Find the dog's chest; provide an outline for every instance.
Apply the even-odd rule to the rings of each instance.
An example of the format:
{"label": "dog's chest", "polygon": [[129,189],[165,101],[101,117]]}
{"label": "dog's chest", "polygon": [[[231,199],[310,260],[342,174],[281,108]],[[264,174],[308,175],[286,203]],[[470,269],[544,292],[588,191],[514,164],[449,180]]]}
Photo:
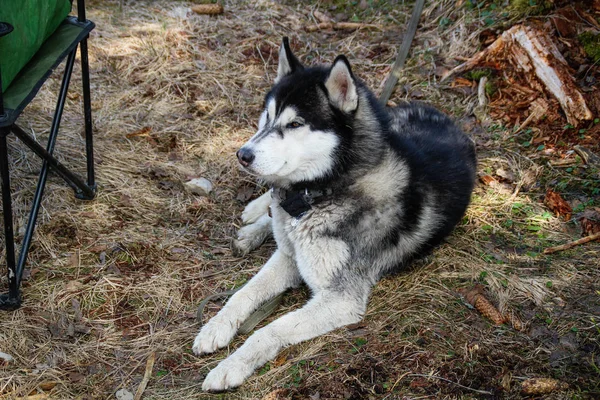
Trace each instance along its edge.
{"label": "dog's chest", "polygon": [[332,281],[337,278],[349,261],[350,250],[348,244],[341,239],[326,233],[335,231],[336,223],[338,216],[336,212],[328,208],[312,209],[299,218],[292,217],[283,210],[279,205],[275,203],[272,207],[273,223],[273,231],[279,249],[294,259],[302,277],[311,289],[317,290],[331,285]]}

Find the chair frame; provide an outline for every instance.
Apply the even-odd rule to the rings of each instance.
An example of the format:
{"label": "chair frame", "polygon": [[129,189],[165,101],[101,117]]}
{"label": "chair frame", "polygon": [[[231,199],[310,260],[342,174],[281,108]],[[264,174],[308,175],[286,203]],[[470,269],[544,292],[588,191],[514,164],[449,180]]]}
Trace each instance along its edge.
{"label": "chair frame", "polygon": [[[11,310],[19,308],[22,302],[20,287],[27,258],[30,247],[45,186],[50,169],[61,177],[74,191],[77,198],[85,200],[92,200],[96,193],[93,151],[93,135],[87,39],[94,25],[91,21],[86,20],[84,0],[77,0],[78,15],[76,19],[72,16],[72,22],[85,26],[88,32],[77,42],[68,54],[63,76],[46,148],[42,147],[35,139],[15,123],[22,109],[12,114],[3,106],[1,84],[0,80],[0,174],[2,186],[2,207],[4,219],[4,230],[6,261],[8,273],[8,294],[0,294],[0,309]],[[78,46],[80,51],[82,76],[87,168],[87,180],[85,181],[68,169],[55,158],[53,154],[63,112]],[[8,156],[7,136],[12,133],[43,160],[38,182],[18,259],[16,258],[13,225],[13,217]],[[12,27],[5,23],[0,23],[0,37],[12,32]],[[61,58],[58,62],[63,63]]]}

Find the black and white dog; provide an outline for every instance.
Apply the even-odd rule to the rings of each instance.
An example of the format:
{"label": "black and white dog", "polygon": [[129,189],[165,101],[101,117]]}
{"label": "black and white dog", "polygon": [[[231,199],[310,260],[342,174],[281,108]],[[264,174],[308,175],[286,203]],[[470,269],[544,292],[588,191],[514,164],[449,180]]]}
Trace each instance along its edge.
{"label": "black and white dog", "polygon": [[[391,108],[383,108],[366,86],[353,75],[348,60],[343,56],[337,57],[332,66],[304,67],[291,52],[285,37],[279,53],[278,74],[273,87],[266,97],[258,131],[236,154],[244,169],[272,187],[271,191],[249,204],[244,213],[244,221],[251,223],[240,231],[237,244],[242,252],[257,246],[272,229],[278,248],[259,273],[231,298],[219,313],[204,325],[194,341],[193,350],[196,354],[210,353],[229,344],[240,325],[263,302],[304,281],[312,291],[312,297],[303,308],[287,314],[258,330],[237,350],[210,372],[203,383],[203,390],[219,391],[239,386],[259,367],[275,357],[283,347],[316,337],[337,328],[360,321],[365,312],[371,289],[383,275],[398,270],[413,259],[428,252],[448,235],[461,219],[468,205],[474,184],[476,164],[474,145],[445,115],[430,107],[412,104]],[[266,214],[269,206],[272,219]]]}

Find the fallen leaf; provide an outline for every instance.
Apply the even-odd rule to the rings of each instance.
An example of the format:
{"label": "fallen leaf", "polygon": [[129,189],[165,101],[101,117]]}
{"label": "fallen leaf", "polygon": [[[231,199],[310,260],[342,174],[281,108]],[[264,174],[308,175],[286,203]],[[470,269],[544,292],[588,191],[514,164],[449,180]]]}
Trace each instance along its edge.
{"label": "fallen leaf", "polygon": [[482,175],[478,178],[486,185],[492,185],[493,183],[497,183],[496,179],[490,175]]}
{"label": "fallen leaf", "polygon": [[583,214],[579,219],[582,229],[582,236],[588,236],[600,232],[600,212],[593,210],[586,210]]}
{"label": "fallen leaf", "polygon": [[107,245],[98,245],[88,248],[88,250],[89,252],[94,253],[98,253],[105,252],[110,247]]}
{"label": "fallen leaf", "polygon": [[135,137],[148,136],[148,135],[152,130],[152,128],[147,126],[135,131],[128,134],[126,134],[126,138],[131,138]]}
{"label": "fallen leaf", "polygon": [[566,221],[570,220],[572,212],[572,208],[559,194],[555,192],[548,188],[546,195],[544,199],[544,203],[555,215],[559,216],[563,216]]}
{"label": "fallen leaf", "polygon": [[91,332],[92,328],[88,326],[80,324],[75,324],[74,327],[74,333],[87,334],[88,334]]}
{"label": "fallen leaf", "polygon": [[327,23],[332,22],[331,18],[324,13],[318,10],[314,10],[313,15],[322,23]]}
{"label": "fallen leaf", "polygon": [[65,290],[71,292],[77,291],[81,289],[83,286],[84,285],[80,282],[76,280],[70,280],[65,286]]}
{"label": "fallen leaf", "polygon": [[160,180],[160,179],[170,177],[171,175],[170,171],[163,167],[158,165],[154,165],[150,163],[146,164],[142,172],[148,175],[150,178]]}
{"label": "fallen leaf", "polygon": [[262,400],[283,400],[288,398],[288,389],[276,389],[263,397]]}
{"label": "fallen leaf", "polygon": [[168,180],[162,180],[157,183],[157,187],[162,190],[170,190],[175,188],[176,186],[175,182]]}
{"label": "fallen leaf", "polygon": [[74,383],[80,382],[81,381],[85,379],[85,376],[82,374],[78,372],[69,372],[67,376],[70,381]]}
{"label": "fallen leaf", "polygon": [[76,250],[75,252],[70,255],[69,262],[72,267],[79,267],[80,263],[80,254],[79,250]]}
{"label": "fallen leaf", "polygon": [[515,181],[515,177],[513,173],[502,168],[498,168],[496,171],[496,175],[510,182],[514,182]]}
{"label": "fallen leaf", "polygon": [[45,381],[38,384],[38,388],[43,390],[44,391],[49,391],[56,387],[59,382],[55,381]]}
{"label": "fallen leaf", "polygon": [[276,368],[281,366],[285,364],[288,358],[288,355],[285,353],[281,353],[272,363],[272,367],[274,367]]}
{"label": "fallen leaf", "polygon": [[254,188],[255,187],[246,185],[239,188],[235,199],[241,202],[245,202],[251,199],[254,193]]}

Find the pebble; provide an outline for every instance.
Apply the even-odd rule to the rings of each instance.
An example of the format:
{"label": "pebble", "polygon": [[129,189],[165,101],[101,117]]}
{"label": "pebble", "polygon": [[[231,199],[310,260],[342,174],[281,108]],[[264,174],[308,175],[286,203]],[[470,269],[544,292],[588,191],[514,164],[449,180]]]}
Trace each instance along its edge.
{"label": "pebble", "polygon": [[213,187],[211,182],[205,178],[196,178],[184,183],[185,187],[191,192],[203,196],[208,196],[212,190]]}

